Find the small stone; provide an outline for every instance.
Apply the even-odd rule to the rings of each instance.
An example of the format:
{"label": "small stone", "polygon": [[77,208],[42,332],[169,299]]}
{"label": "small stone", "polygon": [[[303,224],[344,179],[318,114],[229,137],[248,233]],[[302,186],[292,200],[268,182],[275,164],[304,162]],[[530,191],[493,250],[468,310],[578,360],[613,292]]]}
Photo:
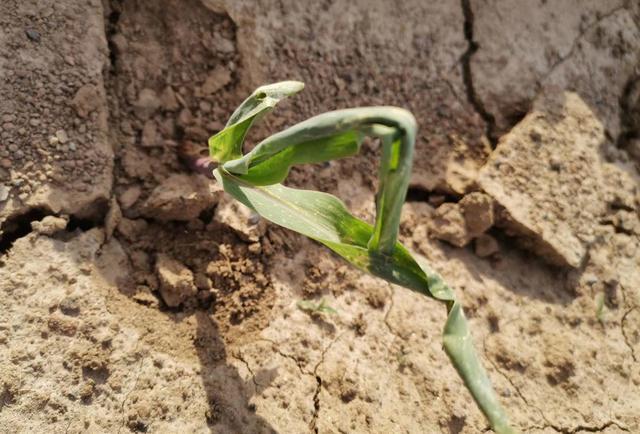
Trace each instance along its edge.
{"label": "small stone", "polygon": [[72,142],[68,145],[69,150],[72,151],[72,152],[77,150],[77,146],[76,143]]}
{"label": "small stone", "polygon": [[141,186],[135,185],[128,188],[119,196],[119,200],[121,208],[125,210],[131,208],[139,198],[142,192]]}
{"label": "small stone", "polygon": [[33,231],[42,235],[50,236],[65,229],[69,220],[65,217],[47,216],[42,219],[43,220],[31,222],[31,226]]}
{"label": "small stone", "polygon": [[490,235],[486,234],[481,234],[475,241],[475,251],[476,255],[482,258],[490,256],[498,252],[499,248],[498,244],[494,237]]}
{"label": "small stone", "polygon": [[179,107],[179,103],[175,93],[171,87],[167,86],[163,91],[160,97],[161,105],[163,110],[170,111],[176,111]]}
{"label": "small stone", "polygon": [[56,131],[55,135],[59,143],[65,144],[68,140],[68,136],[65,130],[60,130]]}
{"label": "small stone", "polygon": [[188,298],[197,294],[197,289],[194,283],[194,277],[192,272],[186,266],[165,254],[159,254],[157,258],[155,267],[160,286],[160,293],[166,304],[170,307],[176,307],[183,303]]}
{"label": "small stone", "polygon": [[120,33],[117,33],[111,37],[110,41],[118,54],[122,53],[126,51],[128,47],[128,42],[124,36]]}
{"label": "small stone", "polygon": [[211,280],[203,273],[197,273],[195,276],[194,281],[197,288],[202,291],[208,291],[211,289],[212,285]]}
{"label": "small stone", "polygon": [[142,119],[146,119],[150,117],[161,105],[160,100],[156,94],[152,89],[146,88],[141,90],[135,103],[134,104],[135,112],[138,117]]}
{"label": "small stone", "polygon": [[180,127],[185,128],[193,123],[193,117],[189,109],[185,108],[180,111],[177,121]]}
{"label": "small stone", "polygon": [[430,235],[435,238],[446,241],[458,247],[462,247],[468,244],[472,238],[466,228],[465,218],[460,206],[454,203],[444,203],[434,211],[428,225]]}
{"label": "small stone", "polygon": [[10,188],[7,186],[3,184],[0,184],[0,202],[3,202],[7,200],[9,196]]}
{"label": "small stone", "polygon": [[262,248],[261,244],[259,242],[255,242],[255,243],[250,244],[248,249],[250,253],[258,254],[261,252]]}
{"label": "small stone", "polygon": [[168,178],[155,188],[142,207],[142,212],[144,216],[164,221],[174,220],[187,221],[197,218],[204,209],[212,208],[218,201],[220,194],[214,194],[211,190],[211,184],[207,178],[201,175],[193,175],[175,174]]}
{"label": "small stone", "polygon": [[473,238],[483,233],[493,226],[494,220],[493,199],[486,194],[479,192],[475,192],[466,195],[461,199],[459,203],[465,218],[466,227]]}
{"label": "small stone", "polygon": [[92,112],[97,109],[99,102],[100,102],[98,89],[94,85],[88,84],[79,88],[71,103],[79,117],[85,118]]}
{"label": "small stone", "polygon": [[0,160],[0,167],[7,169],[11,168],[12,166],[12,161],[6,158],[4,158]]}
{"label": "small stone", "polygon": [[30,40],[34,42],[40,42],[41,40],[41,35],[37,30],[30,28],[25,30],[25,33],[29,40]]}
{"label": "small stone", "polygon": [[223,53],[230,53],[234,51],[235,47],[233,41],[230,40],[225,38],[223,38],[216,42],[218,42],[216,47],[218,51],[222,52]]}
{"label": "small stone", "polygon": [[207,95],[212,94],[218,91],[231,82],[231,75],[228,69],[222,66],[218,66],[212,71],[210,73],[202,86],[202,90],[203,94]]}
{"label": "small stone", "polygon": [[158,146],[159,140],[157,128],[155,122],[152,120],[147,120],[143,127],[141,139],[141,145],[144,147],[151,147]]}
{"label": "small stone", "polygon": [[69,316],[76,316],[80,313],[80,309],[78,301],[75,297],[66,297],[58,303],[58,307],[63,314]]}

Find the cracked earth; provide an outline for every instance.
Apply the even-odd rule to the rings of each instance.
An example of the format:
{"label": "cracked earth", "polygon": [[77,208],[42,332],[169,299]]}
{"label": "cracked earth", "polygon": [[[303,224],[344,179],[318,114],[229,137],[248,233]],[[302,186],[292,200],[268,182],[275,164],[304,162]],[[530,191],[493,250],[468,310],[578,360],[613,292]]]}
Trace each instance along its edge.
{"label": "cracked earth", "polygon": [[[225,196],[211,180],[191,172],[179,157],[178,149],[197,149],[223,127],[230,112],[258,85],[285,79],[304,80],[306,90],[271,113],[249,138],[250,142],[323,111],[354,106],[395,105],[411,109],[420,124],[413,175],[401,226],[401,240],[442,274],[461,299],[471,323],[476,346],[514,426],[524,433],[640,432],[640,5],[631,1],[574,1],[462,0],[458,2],[385,1],[265,2],[214,0],[4,1],[0,3],[0,394],[0,433],[212,432],[217,433],[474,433],[491,431],[440,347],[445,312],[438,303],[358,272],[315,243],[264,222]],[[357,217],[373,219],[379,144],[367,141],[358,157],[292,170],[289,185],[326,191],[341,197]],[[301,300],[330,305],[337,313],[300,309]]]}

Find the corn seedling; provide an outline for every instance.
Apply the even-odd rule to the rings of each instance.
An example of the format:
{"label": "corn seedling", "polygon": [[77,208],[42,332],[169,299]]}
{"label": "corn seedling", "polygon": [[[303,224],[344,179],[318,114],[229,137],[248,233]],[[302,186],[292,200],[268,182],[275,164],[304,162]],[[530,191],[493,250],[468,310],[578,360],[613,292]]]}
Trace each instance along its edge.
{"label": "corn seedling", "polygon": [[[493,389],[489,379],[473,346],[469,326],[462,309],[453,292],[436,272],[414,256],[397,240],[401,209],[405,198],[411,172],[417,123],[410,112],[396,107],[370,107],[338,110],[318,115],[262,140],[253,150],[243,155],[243,144],[248,130],[281,100],[302,90],[303,83],[287,81],[259,87],[233,112],[224,129],[209,139],[209,154],[215,168],[212,173],[226,192],[267,220],[311,238],[329,248],[357,268],[393,283],[418,292],[443,303],[449,313],[443,331],[443,346],[453,364],[494,431],[498,433],[514,433]],[[378,138],[382,145],[379,189],[376,195],[376,217],[373,226],[354,217],[339,199],[327,193],[289,188],[282,185],[293,165],[325,162],[358,154],[364,136]]]}
{"label": "corn seedling", "polygon": [[315,303],[311,300],[302,300],[297,303],[298,308],[302,310],[310,313],[329,314],[338,314],[337,310],[327,304],[324,298],[317,303]]}

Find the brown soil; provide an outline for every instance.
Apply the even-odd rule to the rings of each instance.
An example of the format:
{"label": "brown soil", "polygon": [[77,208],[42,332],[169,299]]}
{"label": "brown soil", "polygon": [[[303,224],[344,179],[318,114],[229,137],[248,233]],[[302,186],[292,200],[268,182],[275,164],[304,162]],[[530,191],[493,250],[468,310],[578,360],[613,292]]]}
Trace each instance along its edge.
{"label": "brown soil", "polygon": [[[236,105],[257,85],[284,79],[304,80],[306,91],[284,103],[252,133],[249,142],[322,111],[354,106],[397,105],[411,109],[420,125],[413,179],[401,227],[401,239],[443,275],[461,298],[473,326],[473,336],[493,382],[515,426],[525,433],[640,432],[640,6],[632,1],[534,2],[463,0],[459,3],[410,1],[262,2],[216,0],[6,1],[0,6],[0,433],[24,432],[469,433],[487,431],[487,424],[442,351],[440,335],[446,312],[435,302],[356,271],[316,243],[265,222],[223,194],[213,181],[189,172],[178,157],[177,148],[185,143],[200,144],[220,129]],[[330,192],[342,198],[357,216],[372,219],[379,144],[369,141],[358,157],[293,170],[287,184]],[[325,303],[338,313],[315,312],[299,307],[302,300]]]}

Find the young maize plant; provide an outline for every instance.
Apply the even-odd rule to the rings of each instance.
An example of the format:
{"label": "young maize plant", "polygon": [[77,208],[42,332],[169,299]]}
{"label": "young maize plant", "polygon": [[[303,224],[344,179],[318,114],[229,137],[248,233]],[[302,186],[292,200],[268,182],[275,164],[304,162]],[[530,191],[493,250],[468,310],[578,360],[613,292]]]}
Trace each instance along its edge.
{"label": "young maize plant", "polygon": [[[494,431],[498,433],[514,433],[474,349],[468,324],[462,309],[453,292],[436,272],[415,258],[397,240],[401,209],[405,198],[411,171],[417,123],[410,112],[397,107],[370,107],[339,110],[318,115],[265,139],[246,155],[242,153],[244,140],[249,128],[281,100],[302,90],[303,82],[287,81],[260,87],[239,106],[231,116],[224,129],[209,139],[210,158],[217,167],[212,173],[227,193],[269,221],[307,236],[328,247],[359,269],[442,302],[446,306],[448,314],[443,333],[444,349]],[[376,218],[373,226],[354,217],[339,199],[327,193],[289,188],[280,184],[287,176],[293,165],[324,162],[357,154],[364,136],[379,138],[382,144],[379,191],[376,196]]]}

